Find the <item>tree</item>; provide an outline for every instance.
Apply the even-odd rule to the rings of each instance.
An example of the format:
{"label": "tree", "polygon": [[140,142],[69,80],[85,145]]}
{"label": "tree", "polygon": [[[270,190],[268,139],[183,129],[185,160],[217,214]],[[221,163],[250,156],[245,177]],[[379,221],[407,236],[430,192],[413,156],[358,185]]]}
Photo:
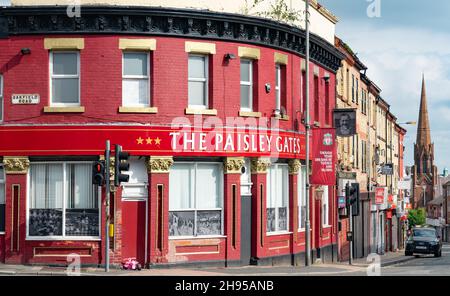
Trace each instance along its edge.
{"label": "tree", "polygon": [[424,225],[426,221],[426,213],[424,208],[418,208],[420,209],[413,210],[409,210],[408,214],[408,218],[409,226],[412,227],[419,225]]}
{"label": "tree", "polygon": [[[256,15],[262,17],[270,18],[280,22],[284,22],[293,25],[297,22],[301,21],[303,13],[302,11],[293,9],[287,5],[285,0],[275,0],[270,2],[270,6],[269,10],[264,11],[260,12],[256,12]],[[252,15],[252,10],[254,9],[262,3],[269,0],[251,0],[254,3],[250,4],[248,2],[249,0],[246,0],[244,5],[241,9],[241,13],[248,15]]]}

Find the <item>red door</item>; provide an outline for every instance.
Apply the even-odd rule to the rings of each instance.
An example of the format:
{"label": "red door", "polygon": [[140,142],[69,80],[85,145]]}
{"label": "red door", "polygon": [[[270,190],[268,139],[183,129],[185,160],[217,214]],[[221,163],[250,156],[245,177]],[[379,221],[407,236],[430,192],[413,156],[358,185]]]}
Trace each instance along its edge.
{"label": "red door", "polygon": [[122,258],[128,258],[133,257],[137,259],[141,265],[145,265],[146,233],[146,226],[147,220],[146,216],[147,212],[147,201],[144,199],[140,200],[134,199],[122,199],[122,225],[123,229],[122,248]]}

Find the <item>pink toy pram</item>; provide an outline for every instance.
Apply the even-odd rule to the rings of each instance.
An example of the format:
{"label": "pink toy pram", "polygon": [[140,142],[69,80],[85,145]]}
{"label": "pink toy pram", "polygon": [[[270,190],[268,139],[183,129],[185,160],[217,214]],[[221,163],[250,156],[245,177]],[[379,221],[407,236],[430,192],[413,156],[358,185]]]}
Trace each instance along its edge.
{"label": "pink toy pram", "polygon": [[141,270],[141,264],[135,259],[137,258],[127,258],[122,261],[122,268],[126,270]]}

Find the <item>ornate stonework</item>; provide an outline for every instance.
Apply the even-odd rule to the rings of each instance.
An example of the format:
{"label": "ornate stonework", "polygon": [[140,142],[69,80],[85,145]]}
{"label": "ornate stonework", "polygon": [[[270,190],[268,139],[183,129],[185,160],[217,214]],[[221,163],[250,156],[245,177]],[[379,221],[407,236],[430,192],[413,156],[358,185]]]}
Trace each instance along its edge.
{"label": "ornate stonework", "polygon": [[3,162],[6,174],[27,174],[30,164],[28,157],[3,157]]}
{"label": "ornate stonework", "polygon": [[301,163],[299,159],[292,159],[290,160],[289,161],[289,174],[295,175],[298,174],[299,171],[301,167]]}
{"label": "ornate stonework", "polygon": [[251,173],[254,174],[264,174],[266,173],[268,168],[271,164],[270,159],[266,158],[253,158],[251,162]]}
{"label": "ornate stonework", "polygon": [[[109,170],[110,180],[113,181],[114,179],[114,174],[115,166],[114,168],[115,163],[115,159],[114,157],[110,157],[110,165]],[[104,155],[101,155],[99,159],[101,160],[105,160],[105,159]]]}
{"label": "ornate stonework", "polygon": [[240,174],[241,172],[241,168],[244,166],[245,162],[243,157],[228,157],[224,159],[224,173],[227,174]]}
{"label": "ornate stonework", "polygon": [[[67,16],[66,7],[62,5],[51,7],[47,5],[36,5],[32,7],[5,7],[0,15],[0,38],[11,36],[35,34],[51,35],[56,34],[64,34],[76,32],[80,34],[120,34],[150,36],[206,37],[212,40],[237,41],[258,46],[265,45],[304,57],[306,53],[306,32],[301,29],[267,19],[245,15],[205,11],[200,12],[190,9],[180,9],[156,7],[116,7],[112,9],[107,6],[83,6],[83,13],[78,17],[71,18]],[[337,50],[334,46],[313,33],[310,37],[310,55],[312,61],[335,73],[339,69],[342,59],[346,57]]]}
{"label": "ornate stonework", "polygon": [[147,169],[149,173],[169,173],[170,168],[173,164],[174,162],[172,157],[170,156],[159,156],[157,157],[149,157],[147,160]]}

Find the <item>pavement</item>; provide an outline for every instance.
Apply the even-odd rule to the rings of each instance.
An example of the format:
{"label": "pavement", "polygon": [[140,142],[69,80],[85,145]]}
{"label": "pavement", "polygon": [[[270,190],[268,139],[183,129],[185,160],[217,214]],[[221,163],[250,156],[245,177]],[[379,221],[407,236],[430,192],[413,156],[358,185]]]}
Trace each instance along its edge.
{"label": "pavement", "polygon": [[[326,264],[318,263],[308,267],[302,266],[255,266],[212,268],[192,268],[144,269],[140,271],[130,271],[111,268],[109,273],[105,273],[104,269],[100,268],[81,268],[79,273],[73,273],[65,267],[38,266],[22,265],[14,265],[0,264],[0,276],[64,276],[71,275],[94,276],[317,276],[326,275],[330,276],[347,275],[366,275],[370,264],[379,262],[382,268],[393,265],[400,264],[416,259],[414,256],[405,257],[403,249],[397,252],[389,252],[384,255],[373,258],[368,258],[354,259],[352,266],[345,262],[341,262],[333,264]],[[450,256],[444,252],[444,256],[447,255],[450,263]]]}
{"label": "pavement", "polygon": [[[416,258],[413,256],[405,256],[404,254],[404,250],[397,250],[399,251],[384,253],[386,254],[380,256],[380,265],[381,267],[385,267],[410,261]],[[377,262],[378,258],[373,256],[369,256],[369,257],[354,259],[352,263],[352,265],[362,267],[367,267],[372,264]]]}

